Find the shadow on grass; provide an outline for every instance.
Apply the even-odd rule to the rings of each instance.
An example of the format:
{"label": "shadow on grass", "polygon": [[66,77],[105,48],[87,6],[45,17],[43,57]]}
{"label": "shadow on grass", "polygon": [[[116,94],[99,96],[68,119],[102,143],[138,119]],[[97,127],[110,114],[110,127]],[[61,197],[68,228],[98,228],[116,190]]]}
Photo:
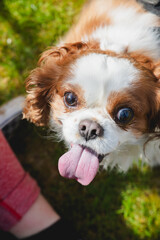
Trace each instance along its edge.
{"label": "shadow on grass", "polygon": [[[82,235],[83,239],[90,240],[139,240],[141,237],[136,236],[132,230],[127,227],[126,223],[121,215],[116,212],[121,208],[122,200],[122,196],[121,194],[126,188],[130,184],[141,189],[156,188],[160,190],[160,168],[155,169],[152,171],[147,171],[143,173],[137,169],[130,170],[126,175],[118,173],[114,171],[110,172],[102,171],[89,186],[85,187],[73,180],[68,180],[59,176],[57,165],[59,157],[64,153],[65,149],[62,143],[57,143],[41,136],[46,136],[46,131],[36,128],[25,121],[22,121],[20,125],[9,140],[11,145],[25,169],[36,179],[41,188],[43,193],[52,205],[62,217],[71,222],[73,226],[77,229],[78,233]],[[159,239],[151,237],[145,239]]]}

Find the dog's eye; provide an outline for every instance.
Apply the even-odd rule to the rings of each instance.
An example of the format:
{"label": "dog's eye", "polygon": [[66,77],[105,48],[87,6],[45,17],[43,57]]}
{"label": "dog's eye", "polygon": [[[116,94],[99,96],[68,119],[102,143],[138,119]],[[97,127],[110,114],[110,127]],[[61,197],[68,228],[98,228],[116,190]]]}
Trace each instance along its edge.
{"label": "dog's eye", "polygon": [[124,108],[120,109],[117,113],[115,118],[116,122],[117,122],[121,124],[126,124],[130,122],[133,118],[134,114],[133,110],[130,108]]}
{"label": "dog's eye", "polygon": [[77,104],[77,96],[72,92],[66,92],[64,95],[64,102],[67,107],[75,107]]}

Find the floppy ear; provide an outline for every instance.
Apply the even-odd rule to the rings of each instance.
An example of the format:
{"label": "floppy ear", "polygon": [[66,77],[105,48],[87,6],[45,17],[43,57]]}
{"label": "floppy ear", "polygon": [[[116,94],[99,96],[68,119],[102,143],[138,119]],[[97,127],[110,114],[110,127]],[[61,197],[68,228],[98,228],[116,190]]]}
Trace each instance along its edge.
{"label": "floppy ear", "polygon": [[[153,83],[154,89],[154,97],[153,95],[152,98],[150,94],[149,99],[151,106],[152,109],[148,117],[149,121],[149,130],[152,132],[156,132],[158,128],[160,131],[160,61],[154,62],[154,60],[153,59],[142,54],[138,52],[133,52],[129,54],[135,61],[135,62],[139,63],[143,68],[147,69],[150,73],[151,74],[150,77],[154,79],[154,85]],[[149,93],[151,94],[151,92]],[[159,133],[158,135],[160,135]]]}
{"label": "floppy ear", "polygon": [[159,81],[160,83],[160,61],[159,61],[154,64],[154,68],[153,72],[156,77]]}
{"label": "floppy ear", "polygon": [[43,53],[39,61],[39,66],[32,71],[26,81],[26,85],[27,95],[23,112],[23,117],[40,126],[47,125],[49,121],[50,107],[50,102],[53,101],[56,90],[57,85],[66,75],[70,63],[80,52],[84,51],[89,47],[84,43],[78,42],[71,44],[66,44],[61,47],[53,47]]}
{"label": "floppy ear", "polygon": [[56,82],[57,82],[57,71],[56,66],[53,66],[53,68],[48,70],[45,68],[38,67],[32,71],[29,77],[27,78],[26,83],[27,96],[25,102],[25,104],[23,112],[23,118],[25,118],[29,120],[37,125],[42,126],[47,124],[50,110],[50,106],[49,104],[50,100],[54,94]]}
{"label": "floppy ear", "polygon": [[[156,112],[154,120],[155,124],[156,130],[158,129],[159,132],[160,128],[160,61],[159,61],[155,63],[154,62],[153,73],[155,76],[157,80],[156,85],[156,89],[155,96],[156,102],[155,100],[156,104]],[[160,133],[157,135],[160,136]]]}

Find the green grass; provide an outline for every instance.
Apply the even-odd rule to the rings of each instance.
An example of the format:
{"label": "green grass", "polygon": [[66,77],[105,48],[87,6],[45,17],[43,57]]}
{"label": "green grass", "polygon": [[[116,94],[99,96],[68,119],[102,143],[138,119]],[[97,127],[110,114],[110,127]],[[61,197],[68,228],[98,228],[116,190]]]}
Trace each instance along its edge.
{"label": "green grass", "polygon": [[146,189],[148,188],[140,189],[135,186],[128,186],[126,190],[122,192],[122,205],[121,209],[118,213],[122,213],[126,222],[128,227],[133,230],[133,231],[137,236],[138,234],[141,239],[148,239],[146,238],[152,239],[157,237],[160,233],[160,229],[159,225],[160,221],[160,197],[158,192],[157,189]]}
{"label": "green grass", "polygon": [[30,70],[35,67],[40,53],[50,46],[56,43],[59,39],[66,32],[73,22],[73,18],[79,11],[84,0],[69,1],[65,0],[38,0],[40,1],[32,0],[2,0],[0,6],[0,46],[0,105],[15,96],[25,93],[24,81]]}
{"label": "green grass", "polygon": [[[23,165],[38,182],[44,194],[61,216],[72,222],[73,225],[85,240],[153,240],[158,240],[160,232],[160,168],[151,170],[148,166],[136,166],[126,174],[120,174],[115,171],[109,172],[104,171],[100,172],[92,183],[88,187],[83,187],[75,181],[65,179],[59,176],[57,168],[58,159],[65,150],[63,145],[55,142],[49,141],[44,138],[39,137],[39,129],[34,132],[33,126],[25,124],[20,126],[11,141],[12,146]],[[45,50],[48,46],[55,44],[71,25],[73,21],[73,17],[79,12],[81,6],[85,0],[38,0],[2,0],[0,6],[0,92],[0,105],[13,97],[25,93],[24,81],[30,70],[35,67],[40,53]]]}

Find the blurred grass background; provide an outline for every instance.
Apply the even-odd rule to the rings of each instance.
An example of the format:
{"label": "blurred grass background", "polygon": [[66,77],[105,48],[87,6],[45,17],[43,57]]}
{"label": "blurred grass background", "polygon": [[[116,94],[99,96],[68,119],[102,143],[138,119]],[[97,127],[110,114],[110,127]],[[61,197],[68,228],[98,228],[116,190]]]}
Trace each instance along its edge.
{"label": "blurred grass background", "polygon": [[[74,181],[64,179],[58,175],[57,164],[58,158],[62,155],[65,150],[62,143],[58,143],[50,141],[43,137],[42,129],[37,128],[23,120],[22,122],[10,140],[11,145],[25,168],[38,182],[44,194],[61,216],[72,222],[78,233],[82,235],[83,239],[90,240],[156,240],[160,239],[160,168],[151,169],[144,165],[135,166],[126,174],[118,173],[114,170],[111,172],[101,171],[89,186],[84,187]],[[45,50],[48,46],[55,44],[58,40],[68,29],[72,25],[74,16],[76,16],[85,0],[26,0],[0,0],[0,105],[17,95],[25,93],[24,81],[30,70],[35,67],[40,53]]]}
{"label": "blurred grass background", "polygon": [[0,3],[0,104],[19,94],[23,94],[25,92],[24,85],[24,81],[29,71],[34,68],[38,59],[40,53],[50,46],[56,43],[60,37],[64,34],[71,25],[73,21],[73,17],[78,13],[84,0],[69,1],[65,0],[38,0],[40,1],[32,0],[1,0]]}

